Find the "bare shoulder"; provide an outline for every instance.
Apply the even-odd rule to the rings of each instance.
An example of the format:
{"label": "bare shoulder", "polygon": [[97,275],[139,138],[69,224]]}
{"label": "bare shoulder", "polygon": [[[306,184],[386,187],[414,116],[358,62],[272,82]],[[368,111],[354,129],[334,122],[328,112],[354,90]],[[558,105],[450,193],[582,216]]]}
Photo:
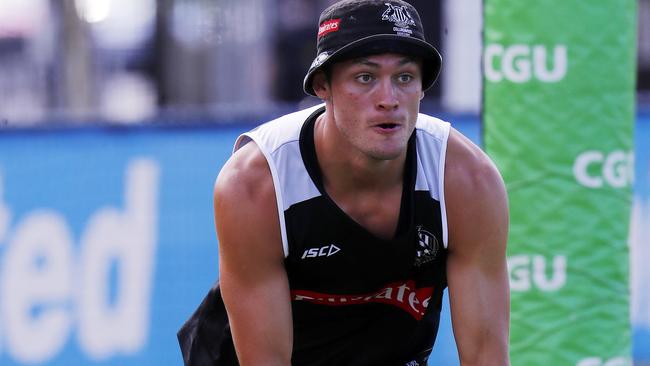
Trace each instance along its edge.
{"label": "bare shoulder", "polygon": [[491,230],[507,231],[508,219],[507,196],[504,183],[498,169],[488,156],[477,146],[466,137],[452,128],[449,136],[445,167],[445,192],[450,238],[450,250],[459,249],[459,245],[477,245],[489,242],[473,236],[486,235]]}
{"label": "bare shoulder", "polygon": [[467,192],[467,187],[473,190],[482,190],[476,193],[488,193],[503,186],[503,182],[499,173],[496,167],[489,157],[477,146],[473,142],[456,130],[452,128],[448,142],[445,171],[445,176],[446,186],[453,191],[457,189]]}
{"label": "bare shoulder", "polygon": [[261,204],[268,200],[269,193],[273,198],[273,185],[272,178],[268,164],[263,154],[254,142],[249,142],[234,153],[226,163],[220,172],[215,185],[215,199],[215,203],[227,203],[231,201],[242,203],[249,202],[257,203]]}
{"label": "bare shoulder", "polygon": [[258,258],[272,258],[279,259],[283,258],[282,246],[275,193],[272,176],[267,162],[263,154],[254,142],[250,142],[234,153],[224,166],[217,179],[214,190],[214,207],[215,219],[219,241],[220,255],[225,255],[224,260],[244,257],[253,252],[257,253]]}

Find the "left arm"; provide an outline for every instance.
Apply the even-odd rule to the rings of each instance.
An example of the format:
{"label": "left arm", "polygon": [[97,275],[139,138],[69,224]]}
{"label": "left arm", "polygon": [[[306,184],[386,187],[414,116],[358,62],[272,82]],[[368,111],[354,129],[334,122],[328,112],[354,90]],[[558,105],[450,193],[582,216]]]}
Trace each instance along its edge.
{"label": "left arm", "polygon": [[477,146],[453,129],[449,138],[445,172],[445,192],[449,234],[447,271],[452,324],[462,366],[479,365],[509,365],[508,345],[509,329],[509,288],[506,258],[506,245],[508,229],[508,210],[507,197],[503,180],[491,160]]}

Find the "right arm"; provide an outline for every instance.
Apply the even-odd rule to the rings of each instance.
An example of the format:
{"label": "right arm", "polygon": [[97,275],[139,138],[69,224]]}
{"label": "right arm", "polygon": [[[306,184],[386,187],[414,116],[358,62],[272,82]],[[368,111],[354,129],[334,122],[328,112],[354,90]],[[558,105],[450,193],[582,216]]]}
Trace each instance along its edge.
{"label": "right arm", "polygon": [[284,266],[284,256],[274,188],[270,170],[265,158],[255,143],[250,142],[237,151],[226,164],[219,175],[214,189],[214,211],[219,247],[219,272],[221,290],[232,332],[236,352],[241,365],[290,365],[293,339],[290,295],[287,275]]}
{"label": "right arm", "polygon": [[506,253],[509,219],[507,193],[501,176],[489,157],[468,139],[453,129],[449,138],[445,171],[445,190],[449,235],[447,267],[449,297],[453,329],[461,365],[509,365],[509,290]]}

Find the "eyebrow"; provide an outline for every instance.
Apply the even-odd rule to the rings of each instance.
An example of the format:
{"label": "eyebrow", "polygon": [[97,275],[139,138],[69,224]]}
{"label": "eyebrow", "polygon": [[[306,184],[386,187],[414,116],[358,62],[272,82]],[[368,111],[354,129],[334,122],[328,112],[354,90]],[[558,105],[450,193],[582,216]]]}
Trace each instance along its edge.
{"label": "eyebrow", "polygon": [[[381,66],[377,63],[373,62],[368,59],[364,57],[361,57],[353,61],[354,64],[359,64],[364,65],[375,68],[379,68]],[[416,63],[416,61],[413,57],[407,56],[401,59],[398,64],[400,66],[410,63]]]}

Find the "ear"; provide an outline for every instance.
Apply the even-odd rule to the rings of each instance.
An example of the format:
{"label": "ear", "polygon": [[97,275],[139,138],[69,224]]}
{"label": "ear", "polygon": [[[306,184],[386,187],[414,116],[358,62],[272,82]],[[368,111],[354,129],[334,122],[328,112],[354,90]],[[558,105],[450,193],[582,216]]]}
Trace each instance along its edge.
{"label": "ear", "polygon": [[424,91],[422,91],[420,96],[420,100],[422,100],[423,99],[425,95]]}
{"label": "ear", "polygon": [[320,99],[324,100],[328,100],[331,94],[331,89],[329,84],[326,79],[324,72],[320,70],[314,74],[312,81],[312,86],[315,93]]}

